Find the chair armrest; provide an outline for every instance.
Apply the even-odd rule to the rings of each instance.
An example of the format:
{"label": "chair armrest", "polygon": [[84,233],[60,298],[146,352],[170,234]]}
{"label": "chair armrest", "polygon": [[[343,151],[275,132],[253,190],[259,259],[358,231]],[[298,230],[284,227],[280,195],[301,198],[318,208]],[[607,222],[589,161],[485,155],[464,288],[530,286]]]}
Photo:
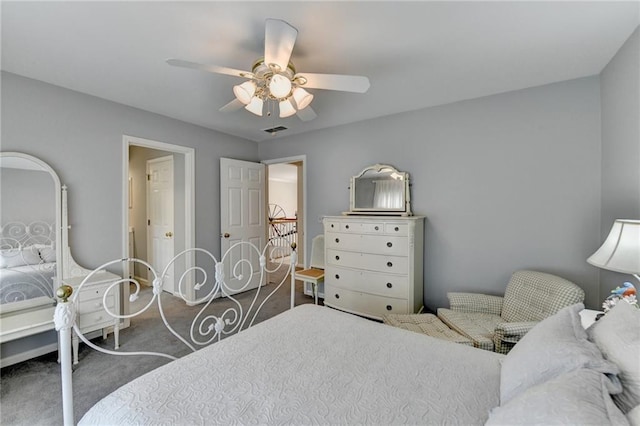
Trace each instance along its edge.
{"label": "chair armrest", "polygon": [[497,325],[494,334],[494,346],[495,352],[506,354],[510,351],[521,338],[537,324],[540,322],[535,321],[533,322],[521,322],[501,323]]}
{"label": "chair armrest", "polygon": [[447,294],[450,304],[450,309],[459,312],[468,312],[487,313],[497,315],[501,315],[503,301],[503,297],[475,293],[449,292]]}

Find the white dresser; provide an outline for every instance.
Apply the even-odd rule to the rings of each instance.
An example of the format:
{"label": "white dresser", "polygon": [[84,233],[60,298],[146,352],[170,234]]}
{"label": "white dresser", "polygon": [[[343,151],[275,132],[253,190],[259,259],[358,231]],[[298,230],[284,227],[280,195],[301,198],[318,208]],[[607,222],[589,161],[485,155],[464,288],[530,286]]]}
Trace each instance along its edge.
{"label": "white dresser", "polygon": [[[102,336],[106,339],[110,327],[113,327],[114,338],[115,342],[115,349],[119,349],[119,320],[112,317],[105,311],[105,305],[111,312],[119,313],[120,293],[118,290],[110,290],[105,301],[104,296],[107,290],[115,281],[121,280],[121,277],[106,271],[95,274],[82,288],[78,296],[77,317],[77,323],[82,333],[86,335],[87,333],[98,330],[102,330]],[[80,276],[63,279],[64,284],[73,287],[75,293],[85,277],[86,276]],[[77,365],[78,361],[79,338],[74,332],[72,337],[73,355],[73,363]]]}
{"label": "white dresser", "polygon": [[345,311],[380,320],[385,313],[417,313],[423,305],[423,254],[424,216],[396,217],[372,216],[331,216],[324,218],[325,252],[325,305]]}

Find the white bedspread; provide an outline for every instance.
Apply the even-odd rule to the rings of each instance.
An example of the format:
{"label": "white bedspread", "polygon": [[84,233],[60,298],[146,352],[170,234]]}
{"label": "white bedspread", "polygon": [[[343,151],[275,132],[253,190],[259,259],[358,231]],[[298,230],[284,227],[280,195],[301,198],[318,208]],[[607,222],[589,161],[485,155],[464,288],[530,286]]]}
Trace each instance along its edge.
{"label": "white bedspread", "polygon": [[32,265],[25,265],[16,267],[0,269],[0,303],[11,303],[45,296],[48,297],[53,297],[53,281],[56,270],[56,262],[52,263],[43,263]]}
{"label": "white bedspread", "polygon": [[153,371],[122,387],[96,404],[81,420],[81,424],[377,424],[482,424],[487,420],[489,410],[499,404],[500,355],[395,328],[323,307],[303,305]]}

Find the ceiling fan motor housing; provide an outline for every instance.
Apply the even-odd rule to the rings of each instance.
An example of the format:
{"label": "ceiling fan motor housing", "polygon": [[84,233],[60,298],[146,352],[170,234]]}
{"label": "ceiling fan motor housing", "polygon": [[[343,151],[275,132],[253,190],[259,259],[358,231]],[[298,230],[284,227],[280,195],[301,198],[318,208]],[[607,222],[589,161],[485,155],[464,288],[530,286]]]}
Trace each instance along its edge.
{"label": "ceiling fan motor housing", "polygon": [[[253,77],[257,85],[256,94],[266,99],[279,100],[289,97],[297,82],[295,78],[295,66],[289,61],[287,68],[283,70],[276,64],[266,64],[263,57],[254,62],[252,69]],[[284,85],[277,81],[277,87],[272,84],[272,79],[278,75],[287,79],[289,83],[287,87],[288,91],[285,89],[286,93],[279,93],[276,91]]]}

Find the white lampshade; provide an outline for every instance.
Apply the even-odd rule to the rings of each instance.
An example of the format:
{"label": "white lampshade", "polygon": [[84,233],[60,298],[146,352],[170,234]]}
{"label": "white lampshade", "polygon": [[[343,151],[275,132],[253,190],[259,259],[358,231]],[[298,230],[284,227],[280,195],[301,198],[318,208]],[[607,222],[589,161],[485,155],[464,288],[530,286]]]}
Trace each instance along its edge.
{"label": "white lampshade", "polygon": [[239,101],[246,105],[250,103],[253,96],[254,96],[256,89],[256,83],[250,80],[243,83],[239,85],[234,86],[233,89],[234,94]]}
{"label": "white lampshade", "polygon": [[279,106],[280,112],[279,117],[282,118],[290,117],[296,113],[296,111],[289,99],[286,99],[280,102],[279,101]]}
{"label": "white lampshade", "polygon": [[269,90],[272,96],[279,99],[287,97],[290,94],[292,85],[290,79],[280,74],[274,74],[271,79],[269,83]]}
{"label": "white lampshade", "polygon": [[306,108],[311,102],[313,100],[314,96],[302,88],[298,86],[293,92],[293,97],[299,110]]}
{"label": "white lampshade", "polygon": [[591,264],[598,267],[609,270],[623,273],[636,274],[640,274],[640,220],[636,220],[616,219],[608,236],[600,248],[591,256],[586,260]]}
{"label": "white lampshade", "polygon": [[251,100],[249,104],[245,106],[245,110],[246,109],[256,115],[261,116],[262,116],[263,106],[263,101],[261,98],[254,96]]}

